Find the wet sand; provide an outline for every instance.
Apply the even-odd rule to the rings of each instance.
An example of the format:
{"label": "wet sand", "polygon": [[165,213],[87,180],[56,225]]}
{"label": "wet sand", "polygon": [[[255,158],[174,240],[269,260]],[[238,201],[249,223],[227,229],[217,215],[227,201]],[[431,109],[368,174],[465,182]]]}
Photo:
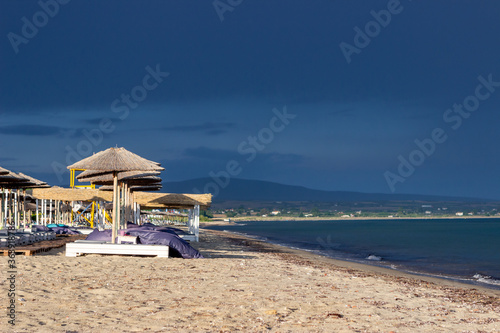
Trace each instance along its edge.
{"label": "wet sand", "polygon": [[[164,332],[168,331],[183,332],[392,332],[500,332],[500,292],[438,279],[425,278],[380,268],[333,260],[302,251],[294,250],[223,232],[202,230],[200,243],[193,243],[207,259],[189,260],[170,258],[89,255],[76,258],[64,257],[64,248],[31,257],[17,256],[18,274],[16,281],[16,326],[9,326],[5,315],[0,321],[1,332]],[[3,277],[0,286],[2,304],[7,304],[7,284]],[[0,260],[2,273],[6,276],[7,256]]]}

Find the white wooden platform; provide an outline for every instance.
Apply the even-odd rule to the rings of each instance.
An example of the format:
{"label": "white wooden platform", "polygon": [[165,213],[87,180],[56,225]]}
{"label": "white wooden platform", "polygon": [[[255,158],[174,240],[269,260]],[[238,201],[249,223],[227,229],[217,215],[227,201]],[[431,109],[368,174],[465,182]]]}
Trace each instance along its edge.
{"label": "white wooden platform", "polygon": [[181,234],[178,236],[186,241],[193,242],[197,242],[198,240],[197,236],[193,234]]}
{"label": "white wooden platform", "polygon": [[106,254],[129,255],[148,255],[167,258],[169,255],[169,247],[162,245],[127,244],[116,244],[101,242],[89,241],[66,243],[66,256],[75,257],[85,254]]}

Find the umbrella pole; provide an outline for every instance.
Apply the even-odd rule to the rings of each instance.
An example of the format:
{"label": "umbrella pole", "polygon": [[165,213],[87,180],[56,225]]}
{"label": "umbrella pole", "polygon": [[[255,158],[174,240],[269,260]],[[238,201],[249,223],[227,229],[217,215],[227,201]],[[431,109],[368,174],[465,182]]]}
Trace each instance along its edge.
{"label": "umbrella pole", "polygon": [[17,230],[19,228],[18,213],[18,190],[14,191],[13,192],[13,211],[14,225]]}
{"label": "umbrella pole", "polygon": [[52,199],[50,199],[49,202],[49,222],[50,224],[54,223],[52,221]]}
{"label": "umbrella pole", "polygon": [[123,195],[122,193],[123,198],[122,203],[123,201],[123,214],[124,218],[123,219],[124,229],[126,228],[125,226],[128,220],[128,200],[127,183],[123,183],[123,188],[122,186]]}
{"label": "umbrella pole", "polygon": [[119,223],[118,218],[119,217],[118,210],[118,181],[116,172],[113,172],[113,195],[114,193],[113,200],[113,209],[112,230],[112,243],[115,243],[116,238],[117,234],[117,223]]}
{"label": "umbrella pole", "polygon": [[5,221],[3,215],[3,195],[4,197],[3,192],[4,192],[3,188],[1,188],[0,193],[0,229],[2,229],[6,227],[5,225]]}
{"label": "umbrella pole", "polygon": [[15,224],[14,226],[12,222],[12,217],[13,211],[12,213],[13,208],[13,204],[12,195],[13,195],[12,190],[9,189],[8,194],[9,192],[9,208],[8,206],[9,213],[8,222],[9,220],[9,225],[15,228]]}
{"label": "umbrella pole", "polygon": [[23,189],[23,200],[22,204],[23,210],[23,222],[25,226],[25,228],[27,227],[26,208],[26,191],[27,190]]}
{"label": "umbrella pole", "polygon": [[47,218],[46,209],[47,209],[46,206],[47,199],[42,199],[42,222],[44,226],[47,226],[47,221],[46,216]]}
{"label": "umbrella pole", "polygon": [[130,188],[128,184],[126,182],[125,185],[125,190],[124,194],[125,198],[125,210],[124,208],[125,214],[125,218],[124,225],[126,229],[126,227],[128,222],[131,221],[130,216]]}
{"label": "umbrella pole", "polygon": [[122,184],[120,183],[118,183],[117,190],[118,191],[117,198],[117,215],[118,213],[117,222],[118,220],[117,230],[120,230],[122,226],[122,216],[121,212],[122,206]]}

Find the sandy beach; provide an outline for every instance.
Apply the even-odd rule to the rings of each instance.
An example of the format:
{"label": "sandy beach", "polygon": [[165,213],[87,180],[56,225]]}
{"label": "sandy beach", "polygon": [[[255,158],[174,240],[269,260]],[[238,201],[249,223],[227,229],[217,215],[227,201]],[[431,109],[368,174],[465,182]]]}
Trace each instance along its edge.
{"label": "sandy beach", "polygon": [[[16,281],[16,326],[9,325],[5,314],[1,320],[0,331],[5,332],[175,332],[453,332],[500,332],[500,291],[492,290],[440,280],[413,276],[379,268],[332,260],[305,252],[293,250],[222,232],[202,230],[200,243],[193,243],[207,259],[190,260],[171,258],[134,257],[89,255],[75,258],[65,257],[63,248],[32,257],[17,256],[18,273]],[[0,261],[3,276],[0,287],[3,306],[7,305],[7,256]]]}

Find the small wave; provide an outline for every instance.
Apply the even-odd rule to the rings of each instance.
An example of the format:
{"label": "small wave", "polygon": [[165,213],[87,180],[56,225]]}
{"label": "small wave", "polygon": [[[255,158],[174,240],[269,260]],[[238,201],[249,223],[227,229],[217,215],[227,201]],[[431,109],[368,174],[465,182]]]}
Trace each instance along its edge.
{"label": "small wave", "polygon": [[378,256],[371,254],[373,255],[369,255],[366,259],[368,260],[377,261],[382,261],[382,257]]}
{"label": "small wave", "polygon": [[237,235],[243,236],[248,238],[262,241],[267,242],[268,240],[268,238],[263,236],[251,235],[250,235],[246,233],[240,232],[236,232],[232,230],[223,230],[223,232],[231,233]]}
{"label": "small wave", "polygon": [[487,275],[479,274],[481,273],[476,273],[472,278],[479,282],[492,285],[500,286],[500,280]]}

